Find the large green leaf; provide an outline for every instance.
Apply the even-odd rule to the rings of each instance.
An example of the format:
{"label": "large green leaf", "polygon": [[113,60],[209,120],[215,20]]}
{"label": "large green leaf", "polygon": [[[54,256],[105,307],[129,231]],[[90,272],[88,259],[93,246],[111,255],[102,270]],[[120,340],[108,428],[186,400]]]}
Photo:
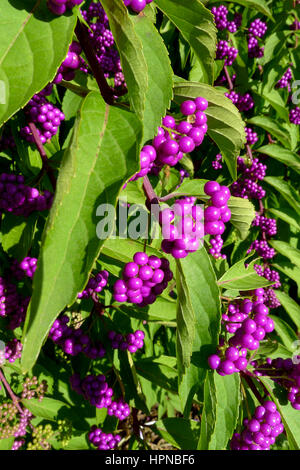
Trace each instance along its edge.
{"label": "large green leaf", "polygon": [[170,105],[170,101],[173,95],[173,74],[169,59],[168,52],[160,35],[150,20],[145,16],[136,15],[131,18],[134,20],[135,31],[141,41],[143,48],[143,53],[147,64],[148,76],[148,86],[146,94],[146,99],[144,117],[144,140],[145,142],[153,138],[157,131],[157,127],[161,125],[161,119],[165,114]]}
{"label": "large green leaf", "polygon": [[293,263],[286,261],[287,262],[280,261],[280,264],[274,263],[272,265],[274,268],[279,270],[292,279],[297,283],[298,291],[298,296],[300,296],[300,268],[293,264]]}
{"label": "large green leaf", "polygon": [[298,193],[297,192],[288,182],[277,177],[268,176],[264,178],[264,182],[268,183],[270,185],[278,191],[283,197],[291,206],[292,208],[296,210],[299,215],[300,213],[300,198]]}
{"label": "large green leaf", "polygon": [[44,231],[39,259],[33,285],[33,294],[26,321],[24,335],[24,347],[22,357],[22,368],[28,370],[36,360],[43,342],[53,322],[59,313],[76,299],[77,293],[83,289],[104,241],[98,238],[96,231],[97,222],[96,211],[100,204],[108,203],[115,205],[118,194],[125,180],[137,170],[141,137],[141,125],[135,115],[122,109],[107,106],[98,92],[92,92],[84,100],[77,119],[72,140],[64,155],[57,184],[57,189],[53,205]]}
{"label": "large green leaf", "polygon": [[295,228],[300,231],[300,216],[290,207],[284,207],[284,210],[275,209],[273,208],[269,208],[268,211],[273,215],[287,223]]}
{"label": "large green leaf", "polygon": [[204,408],[201,423],[201,432],[198,447],[199,450],[224,450],[233,434],[237,423],[239,412],[240,390],[240,379],[238,374],[223,377],[210,371],[207,375],[204,387]]}
{"label": "large green leaf", "polygon": [[245,267],[246,259],[244,259],[239,261],[226,271],[223,275],[218,281],[218,286],[228,289],[236,289],[242,291],[252,290],[258,288],[267,286],[273,284],[263,277],[259,276],[252,266],[258,261],[256,260],[252,261],[247,267]]}
{"label": "large green leaf", "polygon": [[300,268],[300,250],[297,249],[293,247],[288,243],[278,240],[271,240],[269,243],[274,249],[283,255],[290,259],[290,261]]}
{"label": "large green leaf", "polygon": [[284,148],[279,145],[275,144],[268,144],[257,149],[258,152],[265,154],[277,160],[291,168],[300,173],[300,156],[296,153]]}
{"label": "large green leaf", "polygon": [[34,233],[37,218],[35,214],[32,214],[28,217],[15,217],[12,213],[7,213],[3,216],[1,225],[2,237],[1,243],[4,250],[12,257],[21,261],[28,253],[30,249]]}
{"label": "large green leaf", "polygon": [[135,31],[133,22],[122,0],[103,0],[101,3],[108,17],[111,31],[112,31],[120,56],[122,68],[124,74],[132,109],[136,112],[140,119],[143,119],[145,108],[146,93],[148,86],[148,66],[143,51],[142,43]]}
{"label": "large green leaf", "polygon": [[146,358],[135,361],[135,366],[138,374],[155,384],[169,391],[176,393],[177,391],[177,372],[175,368],[176,366],[176,358],[167,356],[156,357]]}
{"label": "large green leaf", "polygon": [[34,94],[47,85],[54,77],[58,68],[66,56],[76,22],[77,16],[72,14],[56,16],[49,11],[45,1],[39,0],[13,0],[1,0],[0,9],[0,35],[1,39],[0,50],[0,84],[3,88],[5,100],[0,100],[0,125],[11,117],[15,112],[26,104]]}
{"label": "large green leaf", "polygon": [[276,296],[280,302],[282,306],[286,311],[290,317],[297,327],[298,331],[300,331],[300,307],[296,301],[291,298],[288,294],[283,291],[280,290],[276,290]]}
{"label": "large green leaf", "polygon": [[198,0],[189,0],[189,3],[184,0],[156,0],[155,2],[159,8],[176,26],[179,30],[184,38],[189,44],[197,57],[203,73],[203,81],[213,84],[213,62],[215,57],[216,43],[216,33],[217,31],[213,22],[213,16],[210,11],[203,6]]}
{"label": "large green leaf", "polygon": [[58,400],[52,398],[44,397],[42,401],[40,401],[37,399],[23,399],[22,403],[35,417],[39,417],[48,420],[52,421],[56,421],[59,417],[63,416],[65,412],[68,413],[71,408],[68,404]]}
{"label": "large green leaf", "polygon": [[255,208],[253,204],[247,199],[231,196],[228,202],[228,206],[231,211],[231,216],[230,223],[236,228],[241,239],[245,239],[247,236],[250,229],[252,223],[255,217]]}
{"label": "large green leaf", "polygon": [[175,101],[180,103],[185,100],[201,96],[208,100],[208,107],[205,112],[207,116],[208,134],[217,145],[225,160],[233,179],[236,180],[236,175],[237,157],[240,151],[243,147],[245,143],[244,123],[238,110],[228,98],[224,96],[222,92],[208,85],[191,82],[177,82],[174,86]]}
{"label": "large green leaf", "polygon": [[158,420],[155,424],[155,428],[158,433],[168,442],[175,447],[182,450],[195,450],[197,446],[198,437],[200,430],[200,423],[196,421],[180,418],[164,418],[166,419]]}
{"label": "large green leaf", "polygon": [[[215,274],[208,255],[205,249],[201,248],[197,252],[189,254],[187,258],[180,260],[180,264],[181,268],[180,273],[187,288],[187,293],[193,312],[184,309],[184,305],[181,306],[181,313],[185,320],[186,315],[193,315],[195,322],[194,328],[195,332],[195,337],[192,346],[192,353],[190,365],[182,376],[180,364],[178,365],[179,373],[179,394],[185,411],[185,415],[188,416],[192,399],[204,379],[207,368],[207,357],[214,352],[217,345],[221,319],[219,290],[216,281]],[[189,352],[190,345],[187,339],[187,347]],[[186,307],[190,308],[189,303]]]}
{"label": "large green leaf", "polygon": [[261,128],[265,130],[275,137],[287,148],[291,148],[291,140],[289,134],[288,136],[286,130],[275,120],[267,116],[255,116],[248,120],[247,121],[247,125],[252,124]]}
{"label": "large green leaf", "polygon": [[273,320],[275,325],[275,332],[278,334],[282,341],[282,343],[292,354],[294,345],[297,340],[297,335],[289,325],[283,320],[279,317],[274,315],[270,315]]}
{"label": "large green leaf", "polygon": [[180,262],[178,260],[177,262],[176,283],[178,295],[177,302],[177,323],[176,346],[178,368],[180,376],[183,375],[190,364],[190,360],[192,353],[192,348],[195,335],[195,312],[192,305],[189,292],[189,287],[185,278]]}

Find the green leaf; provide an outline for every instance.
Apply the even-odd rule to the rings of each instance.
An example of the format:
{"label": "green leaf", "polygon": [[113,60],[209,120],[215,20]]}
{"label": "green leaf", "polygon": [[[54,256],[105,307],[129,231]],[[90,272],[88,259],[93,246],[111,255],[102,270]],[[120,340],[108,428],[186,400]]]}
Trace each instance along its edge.
{"label": "green leaf", "polygon": [[291,358],[291,351],[277,341],[272,341],[269,339],[264,341],[260,342],[260,346],[255,355],[255,359],[257,357],[261,357],[265,360],[266,357],[271,358],[276,358],[280,357],[284,359]]}
{"label": "green leaf", "polygon": [[189,289],[179,260],[177,260],[176,283],[178,296],[177,301],[177,318],[176,351],[179,374],[182,376],[190,364],[190,360],[192,353],[192,349],[195,333],[195,312],[193,309],[189,293]]}
{"label": "green leaf", "polygon": [[145,108],[146,93],[148,88],[148,66],[143,51],[143,45],[135,30],[133,22],[122,0],[103,0],[101,3],[108,17],[111,30],[119,52],[123,72],[128,91],[130,103],[134,112],[137,114],[140,119],[143,119]]}
{"label": "green leaf", "polygon": [[247,125],[252,124],[261,128],[265,130],[275,137],[287,148],[291,148],[291,140],[289,135],[287,135],[286,130],[275,120],[267,116],[255,116],[248,120],[247,121]]}
{"label": "green leaf", "polygon": [[237,229],[240,239],[244,240],[247,236],[253,221],[255,217],[255,208],[253,204],[247,199],[231,196],[228,202],[228,206],[231,211],[231,216],[230,223]]}
{"label": "green leaf", "polygon": [[300,268],[300,250],[297,249],[293,247],[288,243],[278,240],[270,240],[270,245],[277,251],[291,260],[294,264]]}
{"label": "green leaf", "polygon": [[292,279],[297,283],[298,289],[298,297],[300,294],[300,268],[289,262],[284,262],[284,264],[281,260],[280,264],[274,263],[272,265],[274,268],[279,270]]}
{"label": "green leaf", "polygon": [[30,249],[34,233],[36,222],[36,215],[32,214],[27,217],[15,216],[10,213],[7,213],[3,216],[1,225],[2,235],[1,243],[4,250],[12,257],[21,261],[28,253]]}
{"label": "green leaf", "polygon": [[90,446],[87,440],[87,435],[88,434],[80,432],[82,433],[74,433],[79,435],[73,436],[68,443],[64,448],[64,450],[86,450],[90,449]]}
{"label": "green leaf", "polygon": [[135,365],[138,375],[140,375],[152,383],[156,384],[164,389],[172,392],[177,393],[177,372],[175,368],[176,366],[176,358],[167,356],[161,356],[159,357],[155,357],[140,359],[135,361]]}
{"label": "green leaf", "polygon": [[173,95],[173,74],[169,59],[168,52],[160,35],[150,20],[145,16],[136,15],[132,17],[134,23],[135,31],[142,44],[144,56],[147,64],[148,76],[148,86],[146,94],[146,99],[144,117],[144,140],[145,142],[153,138],[157,131],[157,127],[161,125],[161,119],[165,114],[170,105],[170,101]]}
{"label": "green leaf", "polygon": [[74,134],[70,146],[65,152],[59,175],[54,202],[44,230],[40,254],[33,284],[33,293],[26,319],[24,335],[24,347],[22,357],[22,366],[24,370],[30,369],[36,360],[43,342],[54,320],[65,307],[73,303],[78,294],[84,287],[104,241],[98,238],[96,231],[97,222],[96,211],[100,204],[108,203],[115,205],[118,194],[125,180],[137,170],[141,137],[141,125],[134,114],[124,110],[106,105],[98,92],[91,92],[83,102],[75,126]]}
{"label": "green leaf", "polygon": [[300,331],[300,306],[287,294],[283,291],[279,290],[276,290],[275,293],[282,306],[288,314],[291,319],[295,324],[297,327],[298,331]]}
{"label": "green leaf", "polygon": [[291,168],[300,173],[300,156],[296,153],[275,144],[268,144],[257,149],[257,152],[267,155],[277,160]]}
{"label": "green leaf", "polygon": [[198,447],[199,450],[224,450],[233,434],[237,423],[239,413],[240,391],[240,379],[238,374],[223,377],[210,371],[207,375],[204,387],[204,420],[202,414],[201,427],[201,432]]}
{"label": "green leaf", "polygon": [[44,419],[52,421],[57,421],[59,413],[64,409],[65,412],[71,409],[69,405],[61,401],[52,398],[44,397],[42,401],[40,401],[37,399],[22,399],[22,403],[34,416],[43,418]]}
{"label": "green leaf", "polygon": [[246,268],[245,265],[247,258],[239,261],[226,271],[222,277],[218,281],[218,285],[227,289],[237,289],[240,291],[244,291],[251,290],[267,286],[273,283],[258,275],[256,271],[254,270],[253,265],[257,263],[257,260],[253,260]]}
{"label": "green leaf", "polygon": [[0,440],[0,449],[1,451],[8,450],[12,450],[12,446],[14,442],[15,438],[13,435],[12,437],[6,438]]}
{"label": "green leaf", "polygon": [[293,330],[285,321],[278,317],[274,315],[270,315],[270,316],[273,320],[275,325],[275,332],[278,334],[282,341],[282,343],[286,348],[292,352],[293,352],[293,346],[298,339],[297,335],[296,334]]}
{"label": "green leaf", "polygon": [[[289,444],[291,450],[300,450],[300,428],[299,411],[292,408],[291,404],[287,400],[283,398],[282,390],[277,387],[271,379],[262,376],[258,379],[265,385],[277,407],[277,409],[281,415],[282,420]],[[286,395],[286,392],[283,393]]]}
{"label": "green leaf", "polygon": [[203,381],[208,368],[207,361],[208,356],[214,352],[217,345],[221,319],[220,306],[219,289],[216,282],[216,277],[206,250],[203,248],[194,253],[190,253],[187,258],[180,260],[181,270],[181,276],[188,289],[187,293],[194,313],[195,323],[195,338],[192,345],[192,350],[191,363],[182,377],[179,365],[179,393],[185,412],[185,416],[189,416],[191,402],[194,395]]}
{"label": "green leaf", "polygon": [[296,210],[299,215],[300,215],[300,199],[298,194],[291,185],[287,182],[279,178],[275,177],[268,176],[264,178],[264,182],[268,183],[270,185],[278,191],[291,206],[292,208]]}
{"label": "green leaf", "polygon": [[208,133],[209,137],[215,142],[223,156],[233,179],[236,180],[236,173],[237,157],[240,151],[244,147],[245,141],[244,123],[238,110],[228,98],[224,96],[222,92],[208,85],[191,82],[176,82],[174,86],[175,101],[179,103],[187,99],[192,99],[201,96],[208,100],[208,107],[205,113],[207,117]]}
{"label": "green leaf", "polygon": [[268,6],[266,1],[264,0],[214,0],[214,3],[223,3],[223,1],[233,3],[237,3],[237,4],[245,6],[247,8],[251,8],[256,10],[265,15],[271,19],[273,19],[272,13]]}
{"label": "green leaf", "polygon": [[188,4],[185,0],[156,0],[155,2],[158,7],[175,25],[181,33],[183,37],[189,44],[197,57],[202,69],[203,75],[203,81],[213,84],[213,65],[216,47],[216,29],[213,20],[213,14],[207,9],[197,0],[189,0]]}
{"label": "green leaf", "polygon": [[2,0],[0,7],[0,35],[1,39],[0,50],[0,79],[2,96],[0,102],[0,126],[29,101],[32,96],[46,86],[54,77],[58,68],[66,56],[72,37],[77,18],[75,14],[62,15],[58,16],[52,14],[44,1],[38,0],[26,0],[26,7],[23,0]]}
{"label": "green leaf", "polygon": [[200,431],[200,423],[196,421],[180,418],[164,418],[166,419],[158,420],[155,424],[155,429],[162,437],[166,441],[175,447],[182,450],[195,450],[197,447],[198,436]]}
{"label": "green leaf", "polygon": [[281,53],[285,48],[286,50],[286,40],[287,36],[292,33],[286,31],[277,31],[268,36],[267,38],[264,45],[264,53],[262,61],[264,65],[265,65],[275,57],[279,57]]}
{"label": "green leaf", "polygon": [[277,209],[272,208],[268,208],[268,212],[271,212],[271,214],[282,220],[290,225],[294,227],[298,230],[300,230],[300,216],[293,209],[289,207],[284,207],[284,211]]}

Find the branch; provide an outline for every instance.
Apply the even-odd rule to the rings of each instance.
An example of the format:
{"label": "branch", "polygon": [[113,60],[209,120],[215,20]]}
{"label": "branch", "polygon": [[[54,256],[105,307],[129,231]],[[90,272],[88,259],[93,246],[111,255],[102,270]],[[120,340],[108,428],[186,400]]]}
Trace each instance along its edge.
{"label": "branch", "polygon": [[109,86],[104,75],[103,69],[99,63],[94,50],[89,36],[87,27],[78,20],[75,30],[76,35],[83,50],[85,54],[90,67],[96,80],[101,94],[105,102],[110,105],[114,104],[114,93],[113,89]]}
{"label": "branch", "polygon": [[30,121],[29,126],[29,127],[32,133],[34,140],[36,146],[40,154],[42,161],[43,166],[42,170],[45,170],[48,175],[53,188],[55,191],[56,185],[56,179],[54,173],[52,169],[49,165],[47,156],[45,150],[41,141],[36,127],[34,123]]}
{"label": "branch", "polygon": [[231,79],[226,65],[224,65],[224,70],[225,74],[229,87],[229,91],[232,91],[233,89],[233,84]]}
{"label": "branch", "polygon": [[263,405],[264,401],[263,397],[260,394],[254,384],[251,378],[251,377],[244,373],[241,373],[241,375],[244,379],[249,387],[252,391],[255,396],[261,405]]}

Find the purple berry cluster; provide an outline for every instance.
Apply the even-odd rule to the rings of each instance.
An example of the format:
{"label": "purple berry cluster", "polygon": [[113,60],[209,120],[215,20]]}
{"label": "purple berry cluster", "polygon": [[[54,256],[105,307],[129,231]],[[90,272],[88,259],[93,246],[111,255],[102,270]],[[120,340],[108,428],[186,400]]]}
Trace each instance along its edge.
{"label": "purple berry cluster", "polygon": [[71,9],[75,6],[81,4],[83,0],[47,0],[47,5],[51,12],[57,15],[61,15],[65,13],[67,9]]}
{"label": "purple berry cluster", "polygon": [[91,374],[87,376],[82,380],[78,374],[74,374],[70,377],[70,381],[72,389],[79,394],[84,396],[84,397],[89,403],[97,408],[107,408],[112,404],[113,389],[108,386],[105,376],[100,374],[96,376]]}
{"label": "purple berry cluster", "polygon": [[124,420],[129,416],[131,411],[129,405],[121,399],[117,401],[113,401],[109,406],[108,405],[107,412],[109,416],[114,416],[120,420]]}
{"label": "purple berry cluster", "polygon": [[107,284],[109,275],[108,271],[104,270],[98,273],[93,277],[90,278],[85,288],[82,292],[78,293],[77,298],[79,299],[92,297],[94,293],[95,294],[96,294],[100,293]]}
{"label": "purple berry cluster", "polygon": [[248,127],[245,127],[246,138],[247,140],[247,144],[252,145],[253,145],[257,142],[258,138],[258,136],[256,132],[252,129]]}
{"label": "purple berry cluster", "polygon": [[115,42],[111,30],[110,30],[108,18],[100,2],[91,2],[87,10],[82,10],[82,15],[89,26],[89,36],[96,55],[97,59],[103,70],[106,78],[114,78],[114,83],[116,87],[122,86],[125,84],[119,54],[115,46]]}
{"label": "purple berry cluster", "polygon": [[145,335],[143,331],[137,330],[133,333],[128,333],[124,339],[123,335],[114,331],[110,331],[108,334],[108,337],[111,343],[113,349],[119,349],[123,351],[127,350],[131,353],[135,353],[139,349],[143,348],[144,344],[144,339]]}
{"label": "purple berry cluster", "polygon": [[247,254],[252,253],[250,252],[254,250],[257,252],[258,256],[263,258],[265,260],[273,258],[276,254],[274,248],[270,247],[267,241],[265,240],[254,240],[247,251]]}
{"label": "purple berry cluster", "polygon": [[203,208],[199,205],[195,205],[196,198],[190,197],[176,200],[172,208],[163,209],[160,213],[159,219],[162,229],[163,240],[161,246],[162,250],[166,253],[171,254],[175,259],[184,258],[190,253],[197,251],[200,245],[200,240],[204,237],[203,226]]}
{"label": "purple berry cluster", "polygon": [[257,18],[251,23],[249,28],[248,31],[250,35],[255,37],[262,38],[265,34],[267,30],[267,26],[264,22]]}
{"label": "purple berry cluster", "polygon": [[0,176],[0,210],[13,213],[15,215],[28,217],[33,211],[41,211],[49,209],[52,205],[53,195],[48,191],[46,191],[42,194],[39,193],[38,189],[29,187],[24,184],[24,176],[20,175],[2,173]]}
{"label": "purple berry cluster", "polygon": [[289,67],[278,82],[277,81],[276,88],[288,88],[288,92],[289,91],[291,90],[290,83],[291,79],[292,81],[292,69]]}
{"label": "purple berry cluster", "polygon": [[25,298],[21,297],[17,291],[16,286],[2,277],[0,277],[0,317],[8,317],[9,323],[8,328],[12,330],[16,329],[20,324],[24,321],[30,297]]}
{"label": "purple berry cluster", "polygon": [[292,359],[287,359],[277,358],[275,359],[267,358],[265,363],[259,365],[254,360],[252,364],[255,368],[254,374],[258,376],[268,376],[287,391],[287,399],[291,403],[293,408],[300,411],[300,356],[296,356],[295,364]]}
{"label": "purple berry cluster", "polygon": [[134,12],[139,13],[142,11],[143,11],[147,4],[153,3],[151,2],[154,0],[123,0],[125,5],[126,6],[131,8]]}
{"label": "purple berry cluster", "polygon": [[241,301],[236,301],[229,304],[226,312],[222,316],[222,322],[227,332],[233,334],[227,343],[221,340],[218,350],[218,354],[211,355],[208,359],[209,366],[217,371],[220,375],[229,375],[246,369],[248,364],[247,357],[247,352],[259,349],[259,342],[265,338],[266,333],[271,333],[274,329],[274,321],[268,316],[269,310],[263,302],[264,289],[256,289],[253,293],[254,299],[244,299]]}
{"label": "purple berry cluster", "polygon": [[259,42],[257,38],[253,36],[250,36],[248,40],[248,54],[249,58],[259,58],[263,57],[264,53],[264,47],[260,47],[259,44]]}
{"label": "purple berry cluster", "polygon": [[244,419],[243,424],[244,428],[242,432],[234,434],[230,444],[232,450],[269,450],[271,445],[275,444],[276,438],[278,436],[284,431],[284,427],[281,421],[281,417],[274,402],[266,400],[260,406],[256,407],[253,417],[250,419]]}
{"label": "purple berry cluster", "polygon": [[173,274],[169,267],[169,261],[163,258],[159,258],[153,255],[149,256],[143,252],[136,252],[133,258],[133,261],[126,264],[123,270],[122,279],[117,280],[113,287],[114,294],[113,295],[115,301],[120,302],[127,302],[137,304],[142,307],[146,306],[155,302],[157,296],[161,294],[166,288],[169,281],[173,278]]}
{"label": "purple berry cluster", "polygon": [[234,33],[238,30],[237,29],[241,26],[242,19],[242,15],[235,13],[233,21],[228,21],[227,17],[228,15],[228,10],[225,5],[221,5],[218,7],[213,7],[212,10],[211,10],[214,16],[215,22],[217,29],[221,31],[222,30],[228,29],[229,32]]}
{"label": "purple berry cluster", "polygon": [[105,354],[105,350],[101,343],[93,344],[88,335],[80,328],[75,329],[68,325],[70,320],[67,315],[63,315],[54,321],[49,333],[49,337],[52,341],[60,346],[67,355],[75,356],[82,352],[91,359],[96,359],[103,358]]}
{"label": "purple berry cluster", "polygon": [[254,264],[254,268],[258,275],[264,277],[268,280],[274,282],[272,286],[276,289],[281,287],[280,276],[278,272],[274,270],[273,270],[268,266],[263,267],[260,265]]}
{"label": "purple berry cluster", "polygon": [[25,441],[25,439],[15,439],[13,444],[11,450],[18,450],[24,445]]}
{"label": "purple berry cluster", "polygon": [[22,279],[26,276],[32,279],[36,270],[37,264],[37,258],[26,256],[20,263],[16,260],[14,260],[10,268],[11,271],[13,275],[17,280],[21,280]]}
{"label": "purple berry cluster", "polygon": [[4,131],[0,137],[0,152],[3,151],[10,149],[12,150],[15,149],[16,145],[13,137],[11,133],[5,130]]}
{"label": "purple berry cluster", "polygon": [[162,121],[162,127],[158,127],[158,132],[152,143],[157,153],[155,164],[159,169],[164,165],[175,166],[182,157],[184,153],[190,153],[201,144],[207,131],[207,117],[204,111],[208,108],[208,103],[206,99],[198,96],[195,100],[188,100],[183,102],[180,109],[184,119],[177,124],[174,118],[169,115],[165,116]]}
{"label": "purple berry cluster", "polygon": [[[31,99],[26,107],[25,111],[27,118],[30,122],[34,122],[37,126],[37,130],[42,144],[44,144],[57,134],[61,122],[65,119],[65,115],[57,108],[53,104],[48,102],[45,97],[40,94],[36,94]],[[20,132],[21,136],[30,143],[35,141],[29,126],[25,126]]]}
{"label": "purple berry cluster", "polygon": [[90,442],[99,450],[110,450],[116,448],[121,439],[122,438],[118,435],[114,435],[110,433],[105,433],[99,428],[95,425],[93,426],[92,426],[88,435],[89,439]]}
{"label": "purple berry cluster", "polygon": [[206,195],[210,196],[209,204],[204,211],[204,235],[208,234],[214,236],[210,240],[212,247],[208,250],[212,256],[217,259],[220,257],[226,258],[226,255],[221,255],[221,251],[223,244],[222,235],[225,230],[225,223],[229,221],[231,217],[231,212],[227,204],[231,196],[230,191],[227,186],[221,186],[217,181],[208,181],[203,188]]}
{"label": "purple berry cluster", "polygon": [[129,181],[134,181],[148,174],[152,169],[157,156],[157,154],[155,148],[151,145],[145,145],[142,149],[140,153],[140,162],[141,170],[134,175]]}
{"label": "purple berry cluster", "polygon": [[239,94],[239,93],[232,90],[233,91],[227,92],[226,91],[225,96],[231,100],[241,112],[245,112],[248,111],[253,108],[254,104],[254,103],[253,99],[249,93],[247,93],[244,95]]}
{"label": "purple berry cluster", "polygon": [[251,58],[259,58],[263,56],[264,52],[264,48],[259,46],[259,43],[257,38],[262,38],[265,34],[267,30],[267,25],[259,19],[255,19],[251,24],[248,30],[249,34],[248,43],[248,56]]}
{"label": "purple berry cluster", "polygon": [[253,159],[250,165],[247,165],[246,161],[242,157],[238,157],[237,161],[238,165],[238,171],[240,175],[237,181],[234,182],[231,186],[231,192],[233,196],[238,197],[245,198],[262,199],[265,195],[265,190],[256,182],[263,180],[265,176],[266,172],[266,165],[262,164],[258,159]]}
{"label": "purple berry cluster", "polygon": [[75,78],[76,70],[81,70],[87,73],[87,68],[84,59],[79,55],[82,53],[82,49],[80,45],[77,41],[73,41],[69,47],[69,50],[66,57],[59,68],[57,72],[56,76],[52,82],[56,84],[61,83],[62,80],[69,81],[73,80]]}
{"label": "purple berry cluster", "polygon": [[5,359],[12,363],[14,362],[21,357],[22,350],[23,348],[22,343],[15,338],[14,338],[7,343],[5,347]]}
{"label": "purple berry cluster", "polygon": [[272,237],[276,235],[277,233],[277,226],[276,219],[266,217],[262,215],[259,214],[258,213],[252,223],[253,227],[258,227],[260,228],[262,232],[264,232],[267,237]]}
{"label": "purple berry cluster", "polygon": [[292,108],[289,113],[289,119],[291,123],[298,125],[300,125],[300,107],[294,107],[296,108]]}
{"label": "purple berry cluster", "polygon": [[238,49],[235,48],[230,46],[228,42],[224,40],[220,40],[217,45],[216,55],[216,59],[221,60],[225,60],[224,65],[229,66],[231,66],[235,60],[238,54]]}
{"label": "purple berry cluster", "polygon": [[217,154],[215,157],[215,160],[212,161],[212,165],[213,169],[218,170],[222,169],[223,167],[222,162],[221,164],[222,159],[222,155],[221,154]]}

